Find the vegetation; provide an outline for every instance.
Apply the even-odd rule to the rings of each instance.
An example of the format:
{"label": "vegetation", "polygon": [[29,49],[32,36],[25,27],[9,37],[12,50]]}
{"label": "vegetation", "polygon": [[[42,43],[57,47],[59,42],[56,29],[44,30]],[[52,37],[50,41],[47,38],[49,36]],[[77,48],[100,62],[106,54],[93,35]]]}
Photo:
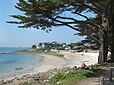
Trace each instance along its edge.
{"label": "vegetation", "polygon": [[46,54],[56,56],[60,57],[64,57],[64,55],[59,53],[48,53]]}
{"label": "vegetation", "polygon": [[54,50],[59,50],[63,48],[64,49],[62,46],[62,44],[55,41],[56,42],[49,42],[39,43],[38,47],[42,49],[43,48],[47,50],[56,49]]}
{"label": "vegetation", "polygon": [[[83,36],[87,36],[88,40],[95,43],[99,48],[99,64],[101,64],[107,61],[107,59],[108,49],[111,53],[111,60],[114,61],[114,23],[113,25],[114,19],[114,0],[19,0],[19,1],[15,7],[19,10],[23,12],[23,15],[12,15],[11,17],[19,19],[21,21],[12,21],[8,23],[20,24],[22,25],[18,27],[24,28],[28,28],[31,27],[43,30],[47,30],[45,31],[47,32],[51,31],[51,27],[58,26],[66,26],[79,32],[78,35]],[[74,16],[78,16],[81,18],[79,19],[76,17]],[[91,13],[94,16],[90,16]],[[108,42],[109,40],[110,42],[110,43]]]}
{"label": "vegetation", "polygon": [[[40,43],[37,45],[33,45],[32,48],[35,49],[37,50],[35,51],[41,52],[53,50],[58,50],[56,51],[63,50],[77,50],[75,51],[80,52],[87,49],[94,49],[95,51],[94,45],[93,47],[90,45],[82,41],[80,42],[67,44],[65,43],[51,42]],[[97,47],[96,49],[98,49]]]}
{"label": "vegetation", "polygon": [[32,49],[36,49],[38,47],[36,45],[32,45]]}
{"label": "vegetation", "polygon": [[75,83],[79,80],[85,78],[88,74],[92,74],[93,72],[94,71],[87,70],[83,70],[81,71],[73,71],[67,72],[61,71],[55,74],[49,81],[49,85],[73,85],[74,81]]}
{"label": "vegetation", "polygon": [[23,85],[33,85],[27,82],[24,82]]}

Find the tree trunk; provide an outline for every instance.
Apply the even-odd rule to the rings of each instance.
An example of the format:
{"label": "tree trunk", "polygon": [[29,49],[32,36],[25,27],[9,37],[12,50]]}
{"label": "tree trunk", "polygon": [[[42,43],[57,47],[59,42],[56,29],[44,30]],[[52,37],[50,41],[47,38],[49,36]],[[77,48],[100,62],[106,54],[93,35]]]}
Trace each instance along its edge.
{"label": "tree trunk", "polygon": [[99,31],[99,38],[101,42],[100,46],[99,51],[98,63],[101,64],[102,64],[107,61],[108,47],[108,34],[107,36],[108,32],[108,20],[104,14],[102,17],[102,26],[100,30]]}
{"label": "tree trunk", "polygon": [[[104,62],[107,62],[108,48],[108,34],[107,36],[108,30],[105,30],[104,34],[103,38],[104,36],[104,42],[103,40],[104,44],[104,50],[103,48],[104,52]],[[107,29],[108,29],[108,28],[107,27]]]}
{"label": "tree trunk", "polygon": [[[114,62],[114,25],[113,23],[112,28],[111,33],[112,31],[111,36],[111,40],[110,38],[111,42],[111,62]],[[113,19],[112,21],[114,21],[114,16]]]}
{"label": "tree trunk", "polygon": [[99,51],[98,63],[102,65],[103,63],[107,61],[108,47],[108,37],[106,32],[102,31],[102,33],[100,32],[101,33],[100,36],[101,42],[100,46]]}
{"label": "tree trunk", "polygon": [[109,15],[108,14],[109,18],[110,22],[109,20],[110,24],[109,22],[110,26],[110,35],[109,38],[110,36],[110,41],[108,41],[112,43],[110,43],[111,49],[111,62],[114,62],[114,9],[113,11],[114,7],[114,0],[111,0],[110,2],[109,9],[109,13],[108,11]]}
{"label": "tree trunk", "polygon": [[114,33],[113,35],[112,41],[111,52],[111,62],[114,62]]}
{"label": "tree trunk", "polygon": [[103,64],[105,60],[104,59],[103,46],[103,42],[100,46],[99,51],[98,64],[102,65]]}

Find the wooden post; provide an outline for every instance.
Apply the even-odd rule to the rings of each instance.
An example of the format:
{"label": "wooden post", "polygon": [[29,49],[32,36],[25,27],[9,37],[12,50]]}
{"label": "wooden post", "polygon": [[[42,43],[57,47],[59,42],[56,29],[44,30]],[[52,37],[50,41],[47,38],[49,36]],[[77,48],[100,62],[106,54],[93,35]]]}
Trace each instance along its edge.
{"label": "wooden post", "polygon": [[111,83],[112,79],[112,69],[110,67],[109,74],[109,80]]}
{"label": "wooden post", "polygon": [[102,77],[104,76],[100,77],[100,85],[104,85],[104,77]]}

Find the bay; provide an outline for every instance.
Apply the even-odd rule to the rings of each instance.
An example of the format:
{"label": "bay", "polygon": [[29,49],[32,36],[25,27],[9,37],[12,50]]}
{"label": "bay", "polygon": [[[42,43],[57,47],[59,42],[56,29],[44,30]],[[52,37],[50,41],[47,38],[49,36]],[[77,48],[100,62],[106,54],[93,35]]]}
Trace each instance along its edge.
{"label": "bay", "polygon": [[[38,54],[34,55],[36,54],[29,54],[25,53],[23,54],[0,54],[0,73],[5,73],[9,72],[16,71],[16,68],[22,68],[22,69],[38,64],[40,64],[43,59],[43,57],[41,56],[36,55]],[[24,50],[28,48],[21,48],[7,47],[0,47],[0,51],[1,53],[4,52],[13,52],[19,50]]]}

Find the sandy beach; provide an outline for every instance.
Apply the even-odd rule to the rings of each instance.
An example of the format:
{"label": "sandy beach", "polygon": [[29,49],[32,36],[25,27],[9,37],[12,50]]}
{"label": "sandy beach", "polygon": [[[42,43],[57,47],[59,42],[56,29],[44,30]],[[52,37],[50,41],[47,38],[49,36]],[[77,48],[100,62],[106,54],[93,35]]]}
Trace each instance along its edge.
{"label": "sandy beach", "polygon": [[87,65],[91,65],[96,64],[98,60],[97,61],[98,57],[98,52],[93,53],[91,52],[83,53],[85,52],[79,53],[73,53],[65,51],[60,51],[59,53],[63,54],[64,56],[65,57],[51,56],[53,55],[39,54],[44,57],[44,59],[40,64],[36,65],[35,66],[28,69],[26,68],[20,71],[13,73],[7,74],[9,73],[4,74],[0,74],[0,80],[8,80],[21,77],[25,75],[31,75],[36,74],[40,72],[45,72],[51,69],[58,68],[71,67],[75,66],[79,67],[83,64],[81,63],[85,63]]}

